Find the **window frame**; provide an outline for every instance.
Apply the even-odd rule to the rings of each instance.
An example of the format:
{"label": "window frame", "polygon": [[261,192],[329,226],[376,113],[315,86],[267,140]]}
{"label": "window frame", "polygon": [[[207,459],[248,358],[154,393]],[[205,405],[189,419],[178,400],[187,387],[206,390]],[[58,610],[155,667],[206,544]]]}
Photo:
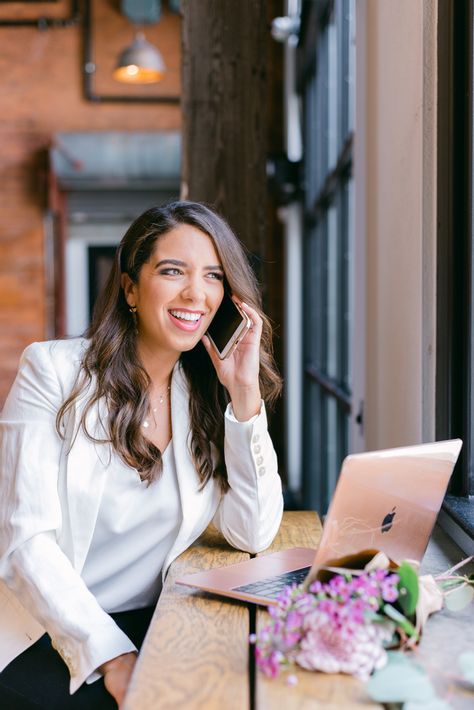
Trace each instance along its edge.
{"label": "window frame", "polygon": [[437,305],[436,378],[436,440],[460,437],[464,443],[440,516],[440,522],[462,548],[470,553],[474,544],[474,424],[473,375],[474,355],[473,226],[472,171],[474,167],[473,154],[473,18],[472,3],[450,2],[438,2],[438,99],[437,180]]}
{"label": "window frame", "polygon": [[[349,236],[343,231],[349,229],[347,211],[351,209],[353,134],[354,111],[349,114],[350,96],[341,91],[342,82],[347,80],[346,69],[350,70],[351,49],[343,44],[349,42],[345,11],[351,0],[320,0],[316,2],[304,2],[302,9],[302,33],[299,44],[298,90],[303,99],[305,118],[304,150],[306,174],[306,187],[303,204],[304,218],[304,252],[307,258],[313,248],[319,252],[318,301],[322,305],[318,310],[319,318],[313,329],[305,331],[303,374],[305,380],[303,442],[303,503],[324,512],[332,495],[342,460],[349,450],[350,424],[352,401],[349,378],[351,328],[346,324],[347,333],[341,327],[348,316],[344,307],[350,308],[350,283],[345,283],[345,262]],[[336,374],[329,371],[327,321],[327,309],[330,297],[327,281],[329,270],[327,253],[330,239],[333,246],[332,277],[340,286],[333,315],[337,321]],[[310,259],[306,258],[303,290],[306,297],[314,291],[315,273],[309,269]],[[329,102],[325,113],[319,111],[316,120],[306,102],[316,102],[322,92]],[[336,428],[333,448],[327,448],[328,429],[331,425]],[[325,140],[332,128],[331,145]],[[319,346],[312,341],[319,332]],[[317,78],[318,67],[323,74]],[[313,130],[307,131],[308,121]],[[320,452],[315,459],[314,450]]]}

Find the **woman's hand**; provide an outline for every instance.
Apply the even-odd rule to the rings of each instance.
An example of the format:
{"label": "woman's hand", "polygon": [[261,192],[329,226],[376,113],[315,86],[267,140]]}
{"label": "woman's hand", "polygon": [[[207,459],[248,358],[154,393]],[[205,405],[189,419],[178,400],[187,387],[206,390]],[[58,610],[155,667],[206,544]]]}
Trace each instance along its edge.
{"label": "woman's hand", "polygon": [[125,696],[132,673],[136,662],[137,656],[136,652],[132,652],[123,654],[104,663],[99,669],[102,673],[104,678],[104,683],[107,690],[113,697],[116,701],[119,708],[120,708]]}
{"label": "woman's hand", "polygon": [[234,296],[233,299],[249,317],[252,323],[251,327],[230,356],[224,360],[220,360],[211,344],[207,335],[203,336],[202,341],[214,365],[220,382],[228,391],[231,398],[234,415],[238,421],[246,421],[259,412],[261,404],[261,396],[259,384],[260,354],[260,343],[263,321],[257,311],[244,303],[240,303]]}

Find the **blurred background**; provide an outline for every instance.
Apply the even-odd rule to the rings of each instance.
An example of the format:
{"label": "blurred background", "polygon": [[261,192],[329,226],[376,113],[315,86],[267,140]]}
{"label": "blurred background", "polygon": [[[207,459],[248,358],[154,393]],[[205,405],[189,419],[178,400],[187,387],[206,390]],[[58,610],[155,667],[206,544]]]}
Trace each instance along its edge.
{"label": "blurred background", "polygon": [[146,208],[176,197],[204,200],[222,212],[244,243],[261,284],[264,305],[275,326],[275,353],[285,380],[284,397],[272,416],[272,432],[278,451],[288,507],[326,510],[346,453],[460,436],[464,439],[463,455],[445,506],[444,524],[472,543],[474,492],[472,468],[472,127],[472,1],[460,0],[1,0],[0,5],[0,405],[9,390],[23,348],[32,341],[79,334],[87,327],[96,295],[108,273],[114,249],[132,219]]}

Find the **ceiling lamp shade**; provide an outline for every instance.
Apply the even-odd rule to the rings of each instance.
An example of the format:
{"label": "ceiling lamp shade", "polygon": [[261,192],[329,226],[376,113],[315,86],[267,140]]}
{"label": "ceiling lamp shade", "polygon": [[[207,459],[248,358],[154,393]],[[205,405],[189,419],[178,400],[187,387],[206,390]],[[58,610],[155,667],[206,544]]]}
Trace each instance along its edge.
{"label": "ceiling lamp shade", "polygon": [[132,44],[122,51],[119,56],[116,67],[113,73],[113,77],[118,81],[129,83],[142,84],[158,82],[163,78],[166,68],[161,54],[157,48],[146,40],[144,34],[140,32],[136,36]]}

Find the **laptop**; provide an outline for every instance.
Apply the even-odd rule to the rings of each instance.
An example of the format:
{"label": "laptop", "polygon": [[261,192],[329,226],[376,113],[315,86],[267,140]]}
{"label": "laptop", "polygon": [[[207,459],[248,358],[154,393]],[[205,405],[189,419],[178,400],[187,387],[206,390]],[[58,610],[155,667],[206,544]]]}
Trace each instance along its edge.
{"label": "laptop", "polygon": [[278,595],[286,585],[303,583],[309,572],[312,577],[322,566],[330,566],[333,561],[364,550],[381,550],[397,563],[406,559],[420,562],[426,549],[453,470],[462,446],[462,440],[452,440],[350,455],[344,459],[337,485],[325,521],[320,544],[317,549],[295,548],[271,553],[237,564],[182,576],[175,582],[217,594],[263,605],[277,604]]}

